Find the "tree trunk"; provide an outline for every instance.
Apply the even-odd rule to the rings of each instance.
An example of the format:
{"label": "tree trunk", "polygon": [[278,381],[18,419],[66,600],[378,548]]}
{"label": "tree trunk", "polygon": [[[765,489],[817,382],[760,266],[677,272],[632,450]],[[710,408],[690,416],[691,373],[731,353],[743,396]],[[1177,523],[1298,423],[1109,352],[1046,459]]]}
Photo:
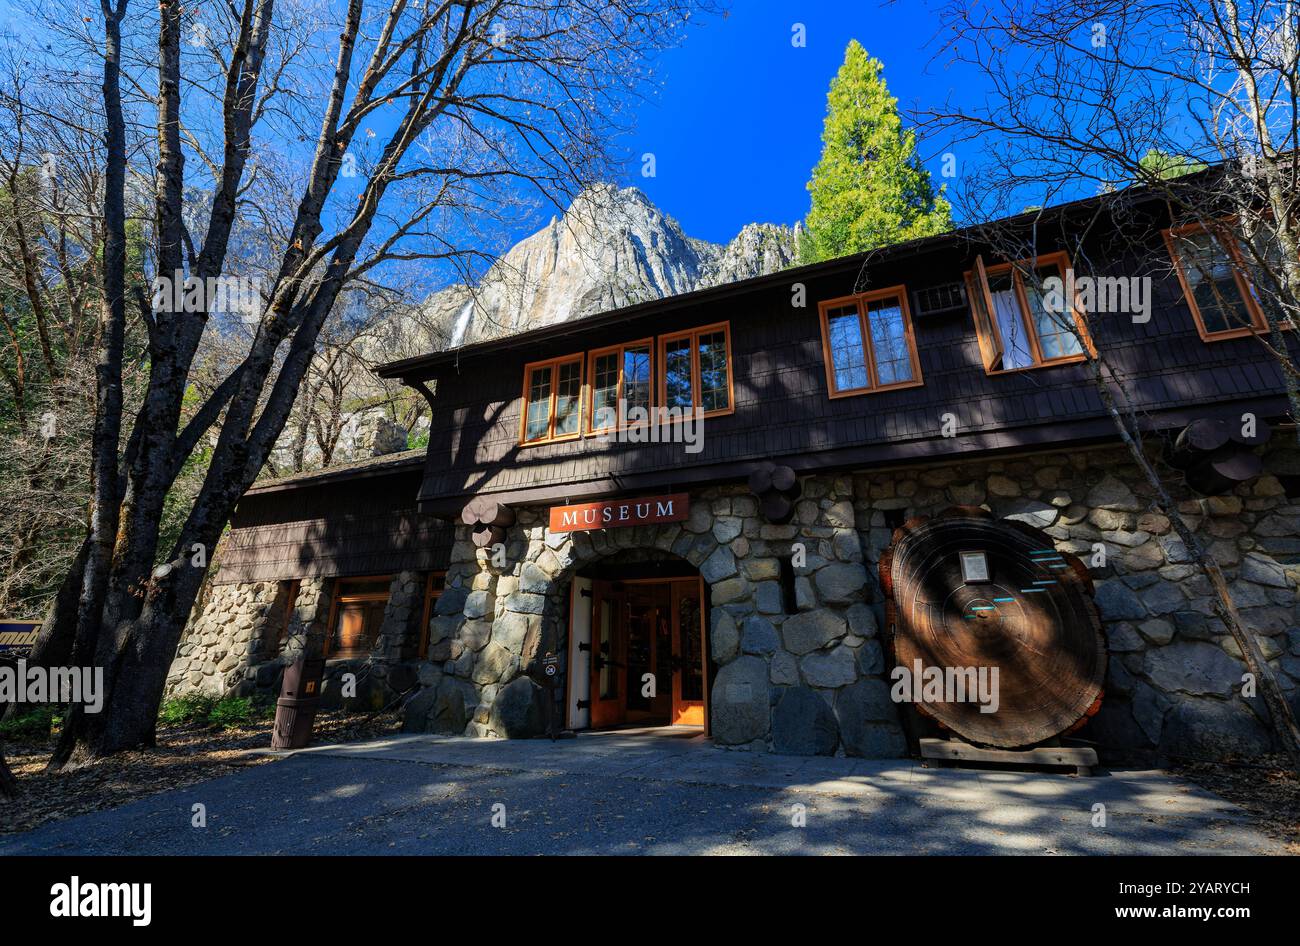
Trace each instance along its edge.
{"label": "tree trunk", "polygon": [[0,798],[15,798],[18,792],[18,784],[5,759],[3,743],[0,741]]}
{"label": "tree trunk", "polygon": [[44,667],[68,666],[71,662],[74,642],[76,636],[78,602],[92,543],[88,536],[83,542],[51,605],[45,615],[28,661],[28,665]]}
{"label": "tree trunk", "polygon": [[1089,362],[1093,369],[1094,382],[1122,440],[1153,491],[1155,497],[1154,508],[1167,517],[1192,559],[1207,578],[1215,594],[1215,610],[1238,645],[1249,670],[1259,684],[1258,689],[1269,712],[1276,736],[1283,750],[1291,760],[1293,771],[1300,775],[1300,729],[1287,701],[1252,632],[1244,626],[1219,564],[1203,546],[1177,510],[1177,505],[1132,433],[1138,431],[1136,420],[1130,417],[1134,430],[1129,429],[1101,372],[1101,362],[1094,357]]}
{"label": "tree trunk", "polygon": [[[108,657],[105,677],[110,693],[101,712],[92,716],[75,707],[64,728],[64,738],[57,753],[69,760],[86,761],[124,750],[151,747],[155,744],[157,718],[170,666],[209,567],[192,566],[188,557],[175,558],[165,574],[149,579],[139,617],[105,629],[105,641],[112,641],[113,651]],[[193,516],[179,543],[182,548],[195,535],[198,541],[214,544],[244,488],[236,484],[227,487],[234,494],[217,496],[196,508],[197,524]]]}
{"label": "tree trunk", "polygon": [[[0,739],[0,799],[11,798],[15,797],[18,791],[17,782],[7,764],[4,753],[3,741]],[[15,703],[0,702],[0,718],[4,717],[5,711],[20,705]],[[14,662],[7,660],[3,662],[6,667],[13,666]]]}
{"label": "tree trunk", "polygon": [[106,113],[103,282],[104,302],[101,314],[100,348],[96,370],[96,406],[92,450],[92,494],[91,527],[77,614],[77,627],[70,658],[73,663],[86,665],[95,652],[119,519],[119,484],[118,453],[123,407],[121,375],[125,330],[125,281],[126,247],[125,191],[126,154],[125,125],[120,89],[121,23],[127,8],[124,0],[116,8],[104,7],[106,37],[102,87]]}

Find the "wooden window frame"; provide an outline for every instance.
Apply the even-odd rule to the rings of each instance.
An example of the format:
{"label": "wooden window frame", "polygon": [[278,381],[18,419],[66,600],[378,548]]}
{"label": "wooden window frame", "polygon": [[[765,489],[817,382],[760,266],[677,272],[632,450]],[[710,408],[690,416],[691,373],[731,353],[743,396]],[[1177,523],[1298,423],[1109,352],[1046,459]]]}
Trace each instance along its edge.
{"label": "wooden window frame", "polygon": [[[519,435],[519,446],[528,447],[577,439],[583,435],[584,423],[583,417],[586,395],[585,360],[583,353],[579,352],[574,354],[531,362],[525,365],[523,375]],[[579,366],[578,423],[575,432],[558,436],[554,434],[556,419],[556,409],[558,397],[558,370],[561,366],[576,362]],[[548,368],[551,373],[547,437],[530,440],[526,439],[529,403],[529,383],[532,373],[541,368]]]}
{"label": "wooden window frame", "polygon": [[[430,623],[437,600],[445,590],[446,570],[428,572],[425,582],[421,627],[416,655],[416,659],[421,660],[427,659],[430,630]],[[440,577],[443,581],[443,586],[435,591],[433,582]]]}
{"label": "wooden window frame", "polygon": [[[356,601],[370,601],[387,600],[391,598],[391,585],[395,575],[382,575],[350,576],[334,579],[334,585],[331,596],[331,604],[323,651],[326,659],[362,659],[358,657],[340,658],[336,656],[335,642],[335,634],[339,605]],[[339,590],[342,584],[360,582],[377,582],[388,581],[388,589],[381,594],[377,592],[347,595],[340,594]]]}
{"label": "wooden window frame", "polygon": [[[1255,296],[1244,256],[1234,229],[1236,221],[1232,218],[1223,218],[1208,225],[1196,222],[1163,230],[1162,235],[1187,305],[1192,315],[1200,339],[1207,343],[1229,340],[1267,332],[1268,324]],[[1194,233],[1206,233],[1216,240],[1229,256],[1233,268],[1234,282],[1252,320],[1252,326],[1242,326],[1216,332],[1209,332],[1190,286],[1176,241],[1180,237]]]}
{"label": "wooden window frame", "polygon": [[[623,425],[616,421],[614,425],[602,427],[595,427],[594,391],[595,387],[595,364],[598,357],[615,353],[619,353],[619,364],[616,403],[622,399],[624,388],[624,377],[625,353],[627,349],[642,347],[647,348],[650,361],[650,408],[656,404],[657,388],[655,370],[657,362],[657,349],[655,337],[649,336],[644,338],[591,350],[587,357],[587,374],[584,385],[584,409],[586,413],[586,423],[584,428],[586,435],[591,436],[623,429]],[[637,427],[646,426],[646,424],[634,424],[626,426]]]}
{"label": "wooden window frame", "polygon": [[[906,285],[898,285],[820,302],[818,307],[824,366],[826,372],[828,397],[834,399],[923,386],[924,382],[915,338]],[[898,298],[903,316],[905,332],[913,378],[907,381],[884,384],[879,383],[867,309],[868,303],[891,297]],[[868,377],[868,386],[841,390],[836,385],[833,353],[830,345],[828,312],[835,308],[842,308],[852,305],[857,309]]]}
{"label": "wooden window frame", "polygon": [[[974,268],[965,272],[972,313],[986,374],[990,376],[1079,363],[1097,355],[1077,294],[1071,301],[1070,312],[1083,344],[1084,352],[1045,360],[1025,289],[1023,273],[1048,264],[1057,263],[1062,276],[1073,268],[1066,251],[1058,251],[986,267],[982,255],[977,256]],[[1005,355],[1005,347],[998,327],[989,284],[989,276],[999,276],[1010,271],[1022,322],[1031,345],[1034,364],[1011,368],[992,368],[993,362]],[[986,310],[982,313],[977,309],[981,300]]]}
{"label": "wooden window frame", "polygon": [[699,407],[701,392],[699,382],[700,374],[698,337],[720,331],[724,334],[724,345],[726,353],[728,402],[728,408],[702,412],[702,417],[719,417],[731,415],[735,412],[734,366],[729,321],[722,321],[686,330],[659,336],[655,350],[658,363],[656,378],[656,389],[659,407],[667,407],[666,347],[669,343],[686,338],[691,339],[692,375],[692,410]]}

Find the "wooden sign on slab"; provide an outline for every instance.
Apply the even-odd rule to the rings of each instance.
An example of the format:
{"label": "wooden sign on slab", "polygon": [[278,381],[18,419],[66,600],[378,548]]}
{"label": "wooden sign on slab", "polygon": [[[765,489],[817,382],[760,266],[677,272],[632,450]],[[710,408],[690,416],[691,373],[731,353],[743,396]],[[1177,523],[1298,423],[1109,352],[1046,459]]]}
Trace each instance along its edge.
{"label": "wooden sign on slab", "polygon": [[554,507],[550,511],[549,527],[552,532],[580,531],[624,527],[682,521],[689,517],[689,493],[642,497]]}
{"label": "wooden sign on slab", "polygon": [[14,621],[0,620],[0,653],[15,655],[21,655],[27,653],[34,644],[40,627],[40,622]]}

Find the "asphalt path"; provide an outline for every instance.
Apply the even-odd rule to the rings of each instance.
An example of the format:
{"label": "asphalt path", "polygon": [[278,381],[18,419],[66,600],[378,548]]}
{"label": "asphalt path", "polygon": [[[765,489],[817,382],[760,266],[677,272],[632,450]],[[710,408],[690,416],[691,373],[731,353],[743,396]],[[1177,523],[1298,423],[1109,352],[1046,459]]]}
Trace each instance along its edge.
{"label": "asphalt path", "polygon": [[[925,768],[914,762],[792,757],[722,750],[686,732],[590,734],[567,740],[496,741],[414,736],[314,749],[112,809],[50,824],[27,833],[0,838],[0,855],[408,854],[1279,854],[1283,847],[1260,832],[1242,810],[1183,779],[1158,771],[1101,771],[1094,777]],[[205,826],[195,827],[194,805],[203,805]]]}

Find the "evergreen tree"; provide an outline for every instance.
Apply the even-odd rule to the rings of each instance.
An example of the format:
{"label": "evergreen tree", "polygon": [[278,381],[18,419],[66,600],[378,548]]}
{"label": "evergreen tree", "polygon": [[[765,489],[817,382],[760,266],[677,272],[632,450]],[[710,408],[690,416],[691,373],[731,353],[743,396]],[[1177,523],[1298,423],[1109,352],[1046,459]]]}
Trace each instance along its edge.
{"label": "evergreen tree", "polygon": [[[1170,154],[1156,148],[1151,148],[1139,161],[1140,172],[1149,174],[1154,178],[1171,179],[1207,169],[1207,164],[1188,157]],[[1139,183],[1145,182],[1140,179]]]}
{"label": "evergreen tree", "polygon": [[915,131],[903,129],[895,98],[890,95],[882,76],[883,65],[869,55],[855,39],[846,48],[845,60],[831,84],[822,137],[823,152],[807,186],[812,202],[800,240],[800,263],[810,263],[943,232],[952,228],[951,209],[940,188],[937,193],[915,151]]}

